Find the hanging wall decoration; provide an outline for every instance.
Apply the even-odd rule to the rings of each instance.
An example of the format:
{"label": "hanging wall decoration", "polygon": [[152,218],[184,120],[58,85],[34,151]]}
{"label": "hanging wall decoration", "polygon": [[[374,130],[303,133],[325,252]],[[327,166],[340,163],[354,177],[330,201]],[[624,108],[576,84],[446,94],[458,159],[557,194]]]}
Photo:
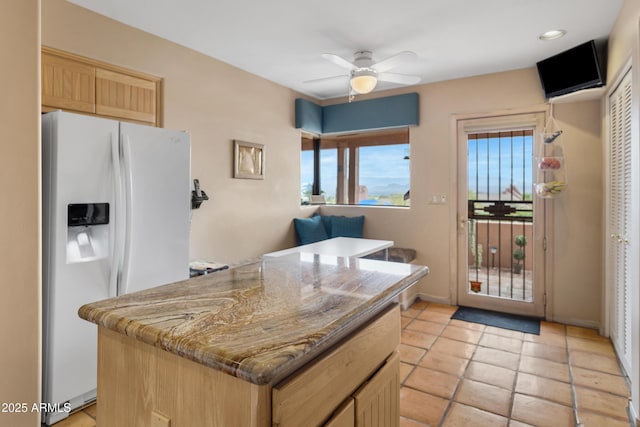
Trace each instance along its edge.
{"label": "hanging wall decoration", "polygon": [[558,126],[553,117],[553,104],[551,104],[550,117],[545,127],[544,131],[540,135],[542,142],[539,146],[538,154],[535,159],[536,163],[535,192],[540,197],[549,199],[557,197],[565,192],[567,187],[566,168],[563,143],[562,142],[563,132]]}
{"label": "hanging wall decoration", "polygon": [[265,145],[235,140],[234,141],[234,178],[255,179],[264,179],[265,175]]}

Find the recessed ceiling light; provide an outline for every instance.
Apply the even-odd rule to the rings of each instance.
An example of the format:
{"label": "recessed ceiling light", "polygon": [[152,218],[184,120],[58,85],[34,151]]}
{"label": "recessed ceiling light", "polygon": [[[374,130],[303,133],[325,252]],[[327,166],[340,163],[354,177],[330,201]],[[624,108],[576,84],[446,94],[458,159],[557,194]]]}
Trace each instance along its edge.
{"label": "recessed ceiling light", "polygon": [[545,32],[539,36],[540,41],[541,40],[551,40],[556,39],[562,37],[566,34],[567,30],[551,30]]}

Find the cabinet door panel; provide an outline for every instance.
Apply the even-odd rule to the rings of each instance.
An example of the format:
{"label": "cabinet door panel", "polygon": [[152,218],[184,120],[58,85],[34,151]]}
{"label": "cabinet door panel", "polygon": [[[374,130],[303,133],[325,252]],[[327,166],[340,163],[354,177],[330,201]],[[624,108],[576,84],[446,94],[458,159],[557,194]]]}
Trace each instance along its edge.
{"label": "cabinet door panel", "polygon": [[85,64],[46,53],[42,53],[42,102],[44,106],[67,110],[94,113],[95,109],[95,68]]}
{"label": "cabinet door panel", "polygon": [[355,407],[353,398],[349,398],[349,399],[336,413],[323,427],[355,427]]}
{"label": "cabinet door panel", "polygon": [[151,81],[100,68],[96,69],[96,114],[150,123],[156,123],[156,83]]}
{"label": "cabinet door panel", "polygon": [[400,388],[399,369],[399,355],[397,352],[390,357],[386,363],[367,383],[363,385],[355,395],[356,427],[399,427],[400,416],[399,411],[399,392]]}

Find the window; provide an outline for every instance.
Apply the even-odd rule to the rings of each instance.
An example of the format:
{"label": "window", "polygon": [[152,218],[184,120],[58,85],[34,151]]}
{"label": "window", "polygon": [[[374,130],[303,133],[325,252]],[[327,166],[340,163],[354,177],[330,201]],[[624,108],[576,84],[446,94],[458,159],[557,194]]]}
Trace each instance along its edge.
{"label": "window", "polygon": [[303,137],[301,153],[301,204],[308,204],[311,194],[323,194],[328,204],[392,205],[397,206],[410,206],[409,134],[408,129],[353,135],[335,136],[312,139]]}

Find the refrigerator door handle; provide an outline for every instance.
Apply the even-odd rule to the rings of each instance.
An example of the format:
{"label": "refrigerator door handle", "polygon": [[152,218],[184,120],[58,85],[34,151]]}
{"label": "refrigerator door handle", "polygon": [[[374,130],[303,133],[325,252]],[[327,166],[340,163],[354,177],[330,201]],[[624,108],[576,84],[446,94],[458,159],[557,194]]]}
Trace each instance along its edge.
{"label": "refrigerator door handle", "polygon": [[109,283],[109,296],[115,296],[118,294],[118,282],[121,269],[122,253],[122,239],[120,236],[122,229],[121,211],[122,207],[122,182],[119,141],[117,133],[111,133],[111,149],[113,169],[114,187],[114,204],[115,206],[113,216],[113,244],[112,259]]}
{"label": "refrigerator door handle", "polygon": [[131,251],[132,237],[132,221],[133,199],[133,184],[131,164],[131,154],[130,139],[129,135],[122,133],[121,138],[122,143],[123,165],[125,180],[123,200],[125,208],[125,214],[124,247],[124,260],[122,270],[120,285],[119,294],[124,294],[128,292],[129,284],[129,275],[132,250]]}

